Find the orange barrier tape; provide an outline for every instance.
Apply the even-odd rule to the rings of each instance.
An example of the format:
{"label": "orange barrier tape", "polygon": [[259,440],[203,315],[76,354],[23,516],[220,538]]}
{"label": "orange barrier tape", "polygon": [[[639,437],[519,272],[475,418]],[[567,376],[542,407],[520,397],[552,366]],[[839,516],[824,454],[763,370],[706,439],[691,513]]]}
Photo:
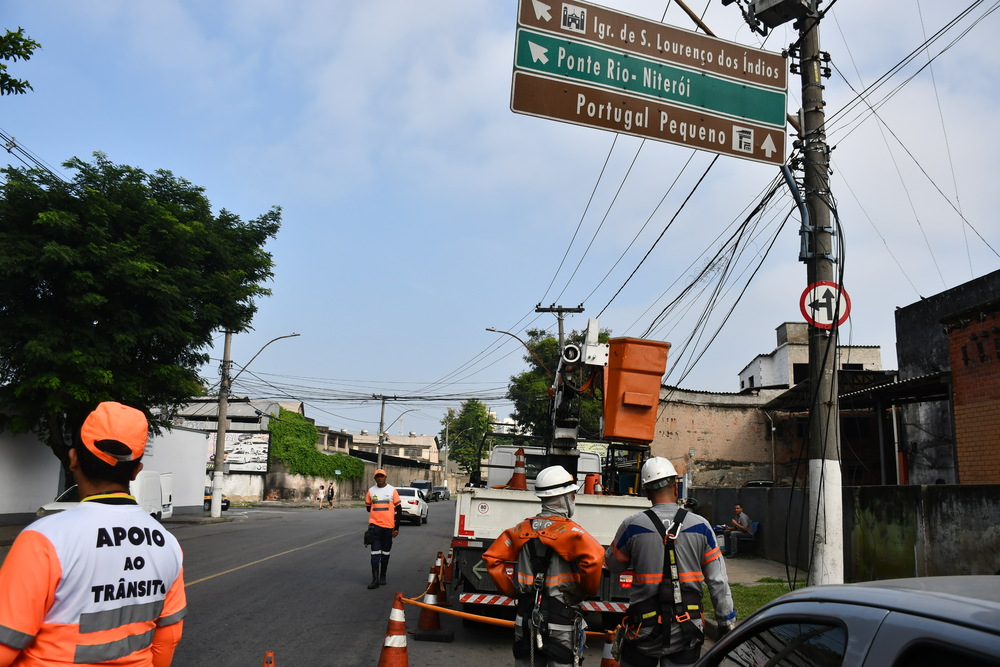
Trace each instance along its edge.
{"label": "orange barrier tape", "polygon": [[[421,608],[428,608],[438,612],[483,623],[505,627],[514,628],[514,621],[477,615],[427,604],[414,599],[403,597],[401,599],[404,604],[409,604]],[[605,637],[607,633],[587,630],[585,634],[589,637]]]}

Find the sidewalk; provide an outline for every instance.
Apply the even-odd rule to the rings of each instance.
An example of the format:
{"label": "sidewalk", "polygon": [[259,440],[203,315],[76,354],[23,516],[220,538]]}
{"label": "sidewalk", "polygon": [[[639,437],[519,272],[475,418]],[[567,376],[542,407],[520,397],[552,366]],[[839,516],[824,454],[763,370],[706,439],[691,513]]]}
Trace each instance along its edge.
{"label": "sidewalk", "polygon": [[[795,576],[795,572],[791,570],[786,571],[786,566],[782,563],[752,556],[745,556],[734,558],[725,558],[730,583],[747,584],[758,583],[761,579],[766,578],[783,581],[790,575]],[[804,573],[800,570],[797,576],[803,579]]]}

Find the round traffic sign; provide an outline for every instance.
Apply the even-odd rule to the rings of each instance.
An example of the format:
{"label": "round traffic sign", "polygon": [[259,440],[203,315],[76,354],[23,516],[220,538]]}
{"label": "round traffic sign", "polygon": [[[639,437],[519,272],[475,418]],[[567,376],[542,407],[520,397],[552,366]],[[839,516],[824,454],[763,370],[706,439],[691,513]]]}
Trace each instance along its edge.
{"label": "round traffic sign", "polygon": [[849,296],[842,286],[830,281],[817,281],[807,287],[800,297],[800,309],[803,316],[811,325],[824,329],[830,329],[841,326],[850,315],[851,304]]}

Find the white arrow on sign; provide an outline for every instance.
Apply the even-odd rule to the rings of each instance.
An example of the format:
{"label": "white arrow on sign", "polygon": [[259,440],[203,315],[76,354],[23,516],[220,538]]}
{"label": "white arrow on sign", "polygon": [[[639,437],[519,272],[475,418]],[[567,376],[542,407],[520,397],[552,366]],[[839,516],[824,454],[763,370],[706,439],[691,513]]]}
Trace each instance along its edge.
{"label": "white arrow on sign", "polygon": [[534,62],[540,62],[543,64],[547,64],[548,60],[547,53],[547,49],[530,41],[528,43],[531,56]]}
{"label": "white arrow on sign", "polygon": [[823,329],[831,329],[841,326],[850,315],[851,307],[850,297],[842,286],[830,281],[817,281],[806,288],[800,298],[800,310],[804,318],[813,326]]}
{"label": "white arrow on sign", "polygon": [[532,5],[535,13],[536,19],[543,19],[546,21],[551,21],[551,16],[550,11],[551,7],[537,0],[532,0]]}
{"label": "white arrow on sign", "polygon": [[760,147],[765,153],[767,158],[771,158],[772,155],[777,149],[772,138],[771,133],[767,133],[764,141]]}

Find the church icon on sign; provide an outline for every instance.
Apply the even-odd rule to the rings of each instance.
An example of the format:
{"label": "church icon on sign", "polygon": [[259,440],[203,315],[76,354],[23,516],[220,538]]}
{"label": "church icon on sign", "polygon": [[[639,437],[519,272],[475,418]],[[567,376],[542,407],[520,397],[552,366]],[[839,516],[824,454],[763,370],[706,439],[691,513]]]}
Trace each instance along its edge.
{"label": "church icon on sign", "polygon": [[586,34],[586,18],[587,10],[586,8],[564,3],[562,9],[561,26],[563,29],[582,34]]}
{"label": "church icon on sign", "polygon": [[732,149],[735,151],[752,154],[754,142],[754,129],[737,126],[733,126],[732,139],[733,140]]}

